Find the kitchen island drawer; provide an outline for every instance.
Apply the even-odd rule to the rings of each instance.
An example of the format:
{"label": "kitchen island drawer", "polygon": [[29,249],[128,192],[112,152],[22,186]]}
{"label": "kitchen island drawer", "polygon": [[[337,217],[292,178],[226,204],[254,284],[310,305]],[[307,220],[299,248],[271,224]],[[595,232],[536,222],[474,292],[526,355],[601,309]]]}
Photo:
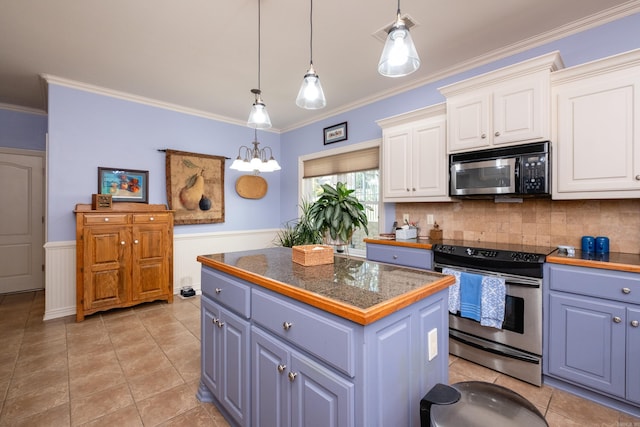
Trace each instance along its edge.
{"label": "kitchen island drawer", "polygon": [[636,273],[599,269],[595,268],[570,266],[553,264],[546,264],[547,270],[545,275],[549,280],[551,290],[566,292],[630,303],[640,304],[640,274]]}
{"label": "kitchen island drawer", "polygon": [[206,268],[202,268],[201,281],[202,293],[214,301],[225,306],[233,311],[246,318],[250,317],[250,299],[251,291],[248,285],[230,276],[205,267]]}
{"label": "kitchen island drawer", "polygon": [[390,245],[378,244],[371,244],[367,243],[367,259],[374,261],[398,265],[429,270],[432,270],[433,258],[432,251],[424,249],[410,248]]}
{"label": "kitchen island drawer", "polygon": [[328,363],[351,377],[355,376],[355,332],[353,327],[328,318],[326,314],[322,315],[317,314],[300,303],[284,301],[281,296],[276,297],[257,289],[252,290],[252,320],[277,336],[285,339],[300,348]]}

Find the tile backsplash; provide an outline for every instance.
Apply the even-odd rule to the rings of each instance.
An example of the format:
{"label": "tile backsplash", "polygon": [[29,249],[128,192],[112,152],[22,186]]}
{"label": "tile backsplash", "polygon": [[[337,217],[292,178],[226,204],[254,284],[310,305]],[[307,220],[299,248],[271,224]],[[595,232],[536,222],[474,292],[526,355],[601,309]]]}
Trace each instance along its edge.
{"label": "tile backsplash", "polygon": [[433,215],[435,221],[443,231],[443,239],[459,239],[480,242],[494,242],[544,246],[571,245],[579,249],[582,235],[610,237],[610,252],[640,253],[640,199],[556,201],[545,199],[524,199],[522,203],[496,203],[492,200],[465,200],[443,203],[397,203],[395,212],[398,223],[402,223],[403,214],[409,214],[410,222],[418,222],[419,236],[428,237],[432,225],[427,225],[427,215]]}

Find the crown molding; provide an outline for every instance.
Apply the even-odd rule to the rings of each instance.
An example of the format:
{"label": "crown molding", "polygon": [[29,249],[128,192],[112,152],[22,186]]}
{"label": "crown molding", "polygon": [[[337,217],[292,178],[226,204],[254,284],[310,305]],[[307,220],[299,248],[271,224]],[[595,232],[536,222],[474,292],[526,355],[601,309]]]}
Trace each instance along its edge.
{"label": "crown molding", "polygon": [[0,103],[0,109],[5,110],[13,111],[22,113],[26,113],[40,115],[47,115],[46,111],[39,109],[21,106],[15,105],[10,104]]}
{"label": "crown molding", "polygon": [[[46,84],[52,84],[67,87],[101,95],[150,106],[214,120],[225,123],[246,127],[246,122],[215,114],[170,103],[115,90],[94,85],[60,77],[48,74],[41,74],[40,77]],[[277,129],[272,128],[264,130],[277,133],[281,132]]]}

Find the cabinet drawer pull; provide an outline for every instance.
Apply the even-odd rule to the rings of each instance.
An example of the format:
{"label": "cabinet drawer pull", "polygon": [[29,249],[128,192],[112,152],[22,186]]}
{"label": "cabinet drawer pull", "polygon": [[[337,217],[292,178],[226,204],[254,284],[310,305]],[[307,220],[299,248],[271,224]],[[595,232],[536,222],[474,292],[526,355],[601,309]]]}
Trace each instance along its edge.
{"label": "cabinet drawer pull", "polygon": [[283,328],[286,332],[287,331],[294,325],[290,322],[286,322],[286,320],[283,324]]}
{"label": "cabinet drawer pull", "polygon": [[631,293],[631,289],[626,287],[622,288],[622,293],[626,294],[630,294]]}
{"label": "cabinet drawer pull", "polygon": [[393,259],[395,260],[399,258],[398,257],[397,255],[393,255]]}
{"label": "cabinet drawer pull", "polygon": [[149,219],[150,221],[154,221],[155,218],[154,217],[150,217]]}
{"label": "cabinet drawer pull", "polygon": [[106,222],[109,222],[109,218],[104,218],[105,223]]}
{"label": "cabinet drawer pull", "polygon": [[216,294],[220,294],[222,290],[221,288],[215,288],[215,292]]}
{"label": "cabinet drawer pull", "polygon": [[638,327],[640,324],[640,322],[638,320],[634,320],[630,322],[630,325],[633,327]]}
{"label": "cabinet drawer pull", "polygon": [[278,372],[280,373],[284,372],[285,368],[286,370],[286,365],[282,364],[279,364],[277,367]]}
{"label": "cabinet drawer pull", "polygon": [[614,318],[613,316],[613,322],[616,323],[621,323],[622,321],[622,320],[619,316],[615,316]]}
{"label": "cabinet drawer pull", "polygon": [[289,372],[288,376],[290,381],[290,382],[294,382],[296,377],[297,377],[298,374],[294,372]]}
{"label": "cabinet drawer pull", "polygon": [[121,245],[125,245],[126,243],[124,240],[120,242]]}

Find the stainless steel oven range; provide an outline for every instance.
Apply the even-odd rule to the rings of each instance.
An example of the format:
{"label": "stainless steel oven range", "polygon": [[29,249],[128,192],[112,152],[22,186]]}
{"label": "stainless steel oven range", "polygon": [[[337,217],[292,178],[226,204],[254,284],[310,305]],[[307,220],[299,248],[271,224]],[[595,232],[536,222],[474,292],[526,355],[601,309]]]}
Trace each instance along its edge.
{"label": "stainless steel oven range", "polygon": [[506,290],[504,322],[501,329],[483,326],[479,322],[450,313],[449,318],[450,323],[449,336],[450,353],[530,383],[540,386],[542,379],[542,285],[543,263],[552,249],[517,245],[482,243],[482,247],[470,246],[464,242],[454,244],[434,244],[432,248],[434,257],[434,270],[441,272],[444,267],[458,271],[498,277],[505,279]]}

